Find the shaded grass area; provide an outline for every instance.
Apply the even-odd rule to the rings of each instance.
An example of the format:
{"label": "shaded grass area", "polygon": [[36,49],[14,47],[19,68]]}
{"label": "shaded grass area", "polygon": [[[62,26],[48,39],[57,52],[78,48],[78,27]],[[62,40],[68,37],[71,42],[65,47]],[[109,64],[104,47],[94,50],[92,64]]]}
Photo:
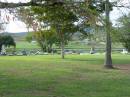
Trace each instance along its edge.
{"label": "shaded grass area", "polygon": [[[104,55],[68,55],[65,60],[63,60],[57,55],[49,56],[51,55],[46,55],[44,56],[20,56],[14,57],[16,56],[8,57],[0,57],[0,97],[130,97],[130,81],[129,72],[125,73],[122,72],[122,70],[107,70],[103,68],[104,59]],[[130,55],[124,55],[114,54],[113,57],[115,66],[118,66],[118,64],[130,64]]]}

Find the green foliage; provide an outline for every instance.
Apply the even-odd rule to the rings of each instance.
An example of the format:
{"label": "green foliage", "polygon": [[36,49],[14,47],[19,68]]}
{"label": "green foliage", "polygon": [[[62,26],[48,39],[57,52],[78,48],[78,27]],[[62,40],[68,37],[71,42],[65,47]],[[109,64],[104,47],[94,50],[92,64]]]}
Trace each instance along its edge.
{"label": "green foliage", "polygon": [[16,44],[12,36],[8,35],[0,35],[0,52],[2,48],[2,45],[5,45],[7,47],[14,46],[15,48]]}
{"label": "green foliage", "polygon": [[26,42],[27,40],[30,44],[32,42],[34,38],[33,39],[34,34],[33,36],[34,33],[33,32],[29,32],[27,36],[24,38],[26,38]]}
{"label": "green foliage", "polygon": [[51,52],[52,51],[52,47],[55,42],[56,44],[56,39],[57,41],[56,36],[55,30],[54,32],[51,28],[50,30],[46,30],[40,31],[34,33],[34,36],[37,41],[43,52]]}
{"label": "green foliage", "polygon": [[119,41],[121,42],[126,49],[130,52],[130,28],[129,30],[130,26],[130,14],[126,16],[121,16],[123,17],[119,18],[118,22],[119,20],[119,25],[120,27],[118,29],[118,35],[117,33]]}
{"label": "green foliage", "polygon": [[28,29],[32,27],[34,18],[34,16],[30,9],[30,7],[19,7],[21,8],[17,8],[16,12],[17,11],[16,17],[17,15],[18,20],[19,20],[23,21],[26,25]]}
{"label": "green foliage", "polygon": [[[59,45],[64,48],[63,46],[70,40],[70,38],[73,34],[74,33],[78,30],[78,25],[77,27],[74,23],[79,20],[78,19],[78,18],[71,9],[68,8],[70,7],[66,7],[61,4],[57,4],[53,6],[41,7],[32,7],[32,10],[36,16],[36,20],[38,21],[40,25],[40,29],[39,31],[41,34],[41,36],[39,36],[43,38],[37,38],[36,38],[41,45],[42,48],[47,48],[48,50],[48,45],[50,49],[54,43]],[[54,34],[54,37],[52,37],[52,34]],[[52,33],[51,35],[48,33]]]}
{"label": "green foliage", "polygon": [[[103,12],[105,7],[104,6],[105,3],[103,1],[101,2],[94,0],[90,1],[76,2],[78,1],[66,0],[63,1],[59,0],[56,1],[52,0],[43,0],[39,1],[34,1],[40,3],[45,2],[43,3],[47,6],[36,6],[23,9],[21,9],[19,10],[23,13],[22,17],[25,17],[25,18],[20,18],[25,21],[26,19],[26,23],[31,23],[30,22],[27,21],[31,18],[33,22],[37,22],[38,26],[38,30],[36,36],[39,38],[36,38],[38,42],[42,48],[46,48],[47,45],[51,45],[55,43],[60,46],[62,44],[67,44],[72,38],[72,36],[75,32],[82,33],[82,35],[88,36],[88,34],[84,29],[91,26],[91,24],[96,23],[98,15],[102,12]],[[47,28],[47,32],[51,33],[51,29],[52,29],[56,30],[52,32],[54,32],[55,40],[50,34],[50,38],[46,37],[46,30]],[[33,13],[33,19],[32,19],[32,15]],[[77,21],[77,25],[75,24]],[[26,17],[24,16],[28,15]],[[28,16],[29,15],[31,15],[31,16]],[[28,38],[30,41],[29,37]],[[52,42],[48,42],[49,41],[50,41]],[[29,10],[29,14],[28,12]],[[49,26],[49,30],[48,28]],[[52,40],[53,38],[53,42]],[[51,43],[49,44],[47,43]]]}

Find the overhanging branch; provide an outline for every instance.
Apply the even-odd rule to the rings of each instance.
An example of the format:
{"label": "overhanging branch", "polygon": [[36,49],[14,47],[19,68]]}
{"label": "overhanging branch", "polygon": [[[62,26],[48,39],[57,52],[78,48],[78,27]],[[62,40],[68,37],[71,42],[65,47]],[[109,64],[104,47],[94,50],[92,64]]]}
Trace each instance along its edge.
{"label": "overhanging branch", "polygon": [[113,5],[113,7],[124,8],[130,9],[130,6],[118,5]]}
{"label": "overhanging branch", "polygon": [[1,9],[6,8],[13,8],[25,6],[43,6],[41,7],[49,6],[53,6],[57,4],[61,4],[61,3],[67,6],[70,6],[75,5],[75,6],[79,4],[83,3],[85,2],[78,1],[80,2],[75,1],[77,2],[65,2],[61,1],[63,2],[59,1],[61,2],[55,1],[46,3],[38,2],[32,2],[32,1],[25,3],[20,3],[22,2],[18,3],[14,3],[2,2],[0,0],[0,7]]}
{"label": "overhanging branch", "polygon": [[0,2],[0,6],[1,10],[3,8],[14,8],[22,6],[30,6],[34,4],[32,2],[22,3],[10,3],[4,2]]}

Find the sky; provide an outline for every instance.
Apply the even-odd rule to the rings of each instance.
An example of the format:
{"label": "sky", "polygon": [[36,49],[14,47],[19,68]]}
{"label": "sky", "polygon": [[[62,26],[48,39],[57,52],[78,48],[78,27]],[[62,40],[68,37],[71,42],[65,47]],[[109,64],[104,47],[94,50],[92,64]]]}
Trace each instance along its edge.
{"label": "sky", "polygon": [[[110,15],[111,19],[111,20],[115,26],[116,22],[116,20],[123,15],[125,15],[129,13],[130,13],[130,9],[126,8],[120,8],[114,7],[113,10]],[[122,1],[121,4],[118,5],[130,6],[130,0],[120,0]],[[115,0],[110,0],[113,1]]]}
{"label": "sky", "polygon": [[17,3],[20,2],[24,2],[22,3],[27,2],[31,0],[0,0],[2,2],[13,2]]}
{"label": "sky", "polygon": [[[23,22],[16,20],[14,22],[13,17],[12,15],[8,15],[11,17],[10,22],[10,23],[6,25],[6,27],[5,31],[8,32],[12,33],[23,32],[27,32],[27,30],[26,26]],[[130,9],[122,8],[114,8],[110,15],[111,19],[112,23],[113,21],[114,26],[117,22],[116,23],[117,18],[118,18],[123,14],[128,14],[130,11]],[[26,2],[30,0],[0,0],[0,1],[7,2],[5,1],[12,2],[16,2],[14,3],[21,2]],[[128,6],[126,5],[130,5],[130,0],[122,0],[122,4]],[[113,1],[115,0],[110,0]]]}

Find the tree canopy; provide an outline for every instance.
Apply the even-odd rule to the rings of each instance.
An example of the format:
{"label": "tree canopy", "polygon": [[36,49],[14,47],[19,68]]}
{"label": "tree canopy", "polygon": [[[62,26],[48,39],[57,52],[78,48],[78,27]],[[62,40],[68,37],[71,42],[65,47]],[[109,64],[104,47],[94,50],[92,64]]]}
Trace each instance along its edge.
{"label": "tree canopy", "polygon": [[119,25],[116,35],[117,38],[118,36],[118,39],[117,40],[122,43],[125,48],[130,52],[130,28],[129,30],[130,24],[130,14],[126,15],[125,15],[121,17],[118,19]]}
{"label": "tree canopy", "polygon": [[0,35],[0,52],[2,48],[2,45],[5,45],[7,47],[14,46],[15,48],[16,44],[12,36],[8,35]]}

